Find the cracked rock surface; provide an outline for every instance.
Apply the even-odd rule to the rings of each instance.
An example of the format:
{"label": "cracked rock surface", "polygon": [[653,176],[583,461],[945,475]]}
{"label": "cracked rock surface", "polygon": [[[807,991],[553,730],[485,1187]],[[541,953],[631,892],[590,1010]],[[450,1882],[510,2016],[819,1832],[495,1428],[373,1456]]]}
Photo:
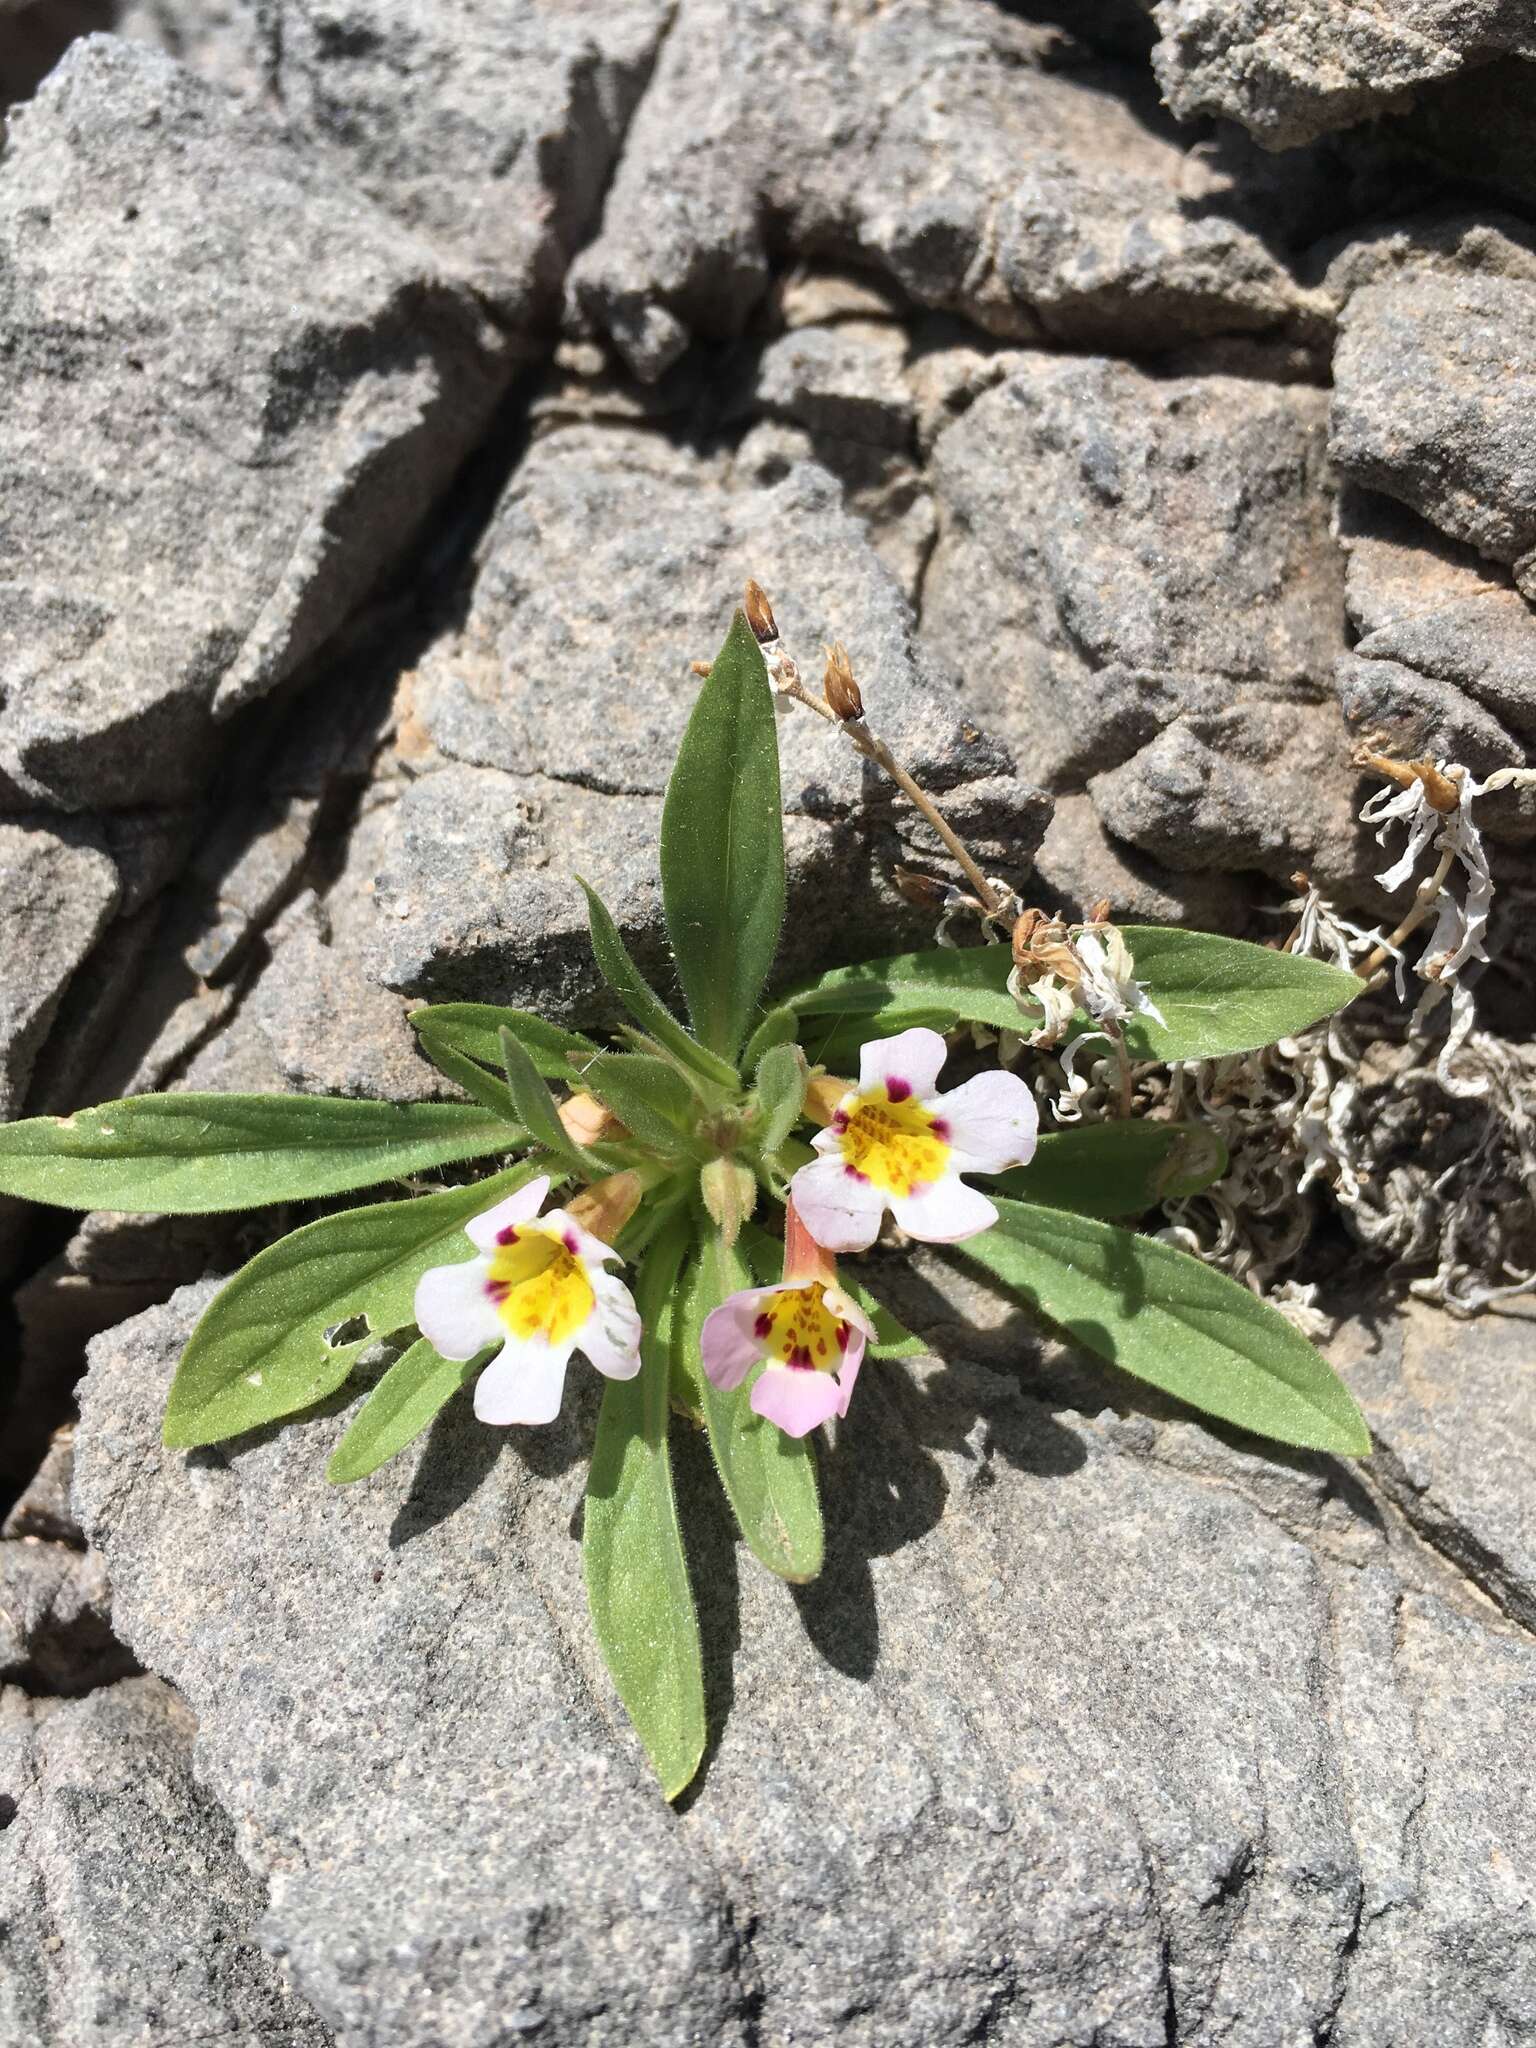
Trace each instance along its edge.
{"label": "cracked rock surface", "polygon": [[[761,579],[808,682],[843,640],[877,727],[995,872],[1043,905],[1269,937],[1301,867],[1365,920],[1382,916],[1352,748],[1453,756],[1478,774],[1528,759],[1536,731],[1536,49],[1524,0],[1231,0],[0,0],[0,728],[0,1119],[160,1088],[446,1096],[407,1021],[420,999],[505,1001],[603,1024],[576,873],[605,895],[643,966],[663,972],[654,839],[671,753],[744,576]],[[225,1275],[315,1206],[216,1218],[64,1217],[0,1210],[0,2040],[84,2048],[598,2048],[602,2045],[1487,2048],[1536,2039],[1536,1456],[1529,1321],[1456,1322],[1354,1270],[1334,1353],[1378,1433],[1368,1466],[1263,1453],[1036,1334],[937,1258],[903,1268],[901,1311],[933,1355],[868,1371],[846,1428],[820,1450],[830,1561],[814,1586],[789,1590],[733,1545],[703,1448],[681,1427],[674,1447],[703,1619],[715,1750],[679,1812],[662,1805],[588,1633],[578,1520],[597,1397],[589,1374],[554,1429],[501,1436],[452,1405],[414,1448],[354,1488],[322,1480],[362,1381],[305,1421],[191,1455],[160,1446],[163,1394],[195,1315]],[[817,719],[782,720],[791,970],[932,939],[892,869],[947,873],[937,840]],[[1503,1011],[1528,1033],[1536,797],[1511,791],[1487,808]]]}

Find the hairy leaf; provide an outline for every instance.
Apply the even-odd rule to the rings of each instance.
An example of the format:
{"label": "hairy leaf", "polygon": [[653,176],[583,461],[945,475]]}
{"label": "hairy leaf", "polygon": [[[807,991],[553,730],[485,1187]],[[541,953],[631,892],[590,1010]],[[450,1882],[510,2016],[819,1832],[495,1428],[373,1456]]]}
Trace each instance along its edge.
{"label": "hairy leaf", "polygon": [[484,1068],[498,1087],[503,1069],[499,1034],[504,1027],[518,1040],[541,1075],[579,1089],[582,1065],[599,1050],[589,1038],[550,1023],[532,1012],[486,1004],[455,1003],[427,1006],[412,1013],[409,1020],[430,1057],[463,1086],[461,1071],[445,1063],[444,1053]]}
{"label": "hairy leaf", "polygon": [[569,1136],[561,1122],[551,1092],[526,1051],[509,1030],[502,1029],[501,1048],[508,1089],[515,1111],[533,1143],[578,1174],[587,1174],[592,1163],[580,1145]]}
{"label": "hairy leaf", "polygon": [[491,1354],[486,1352],[467,1362],[444,1360],[425,1339],[418,1339],[394,1362],[370,1392],[328,1462],[326,1477],[333,1483],[349,1483],[370,1475],[425,1431],[448,1400],[478,1375]]}
{"label": "hairy leaf", "polygon": [[666,1061],[639,1053],[599,1054],[588,1063],[583,1084],[616,1115],[638,1141],[666,1155],[675,1156],[691,1143],[691,1134],[700,1102],[682,1074]]}
{"label": "hairy leaf", "polygon": [[[534,1176],[534,1167],[526,1162],[479,1183],[411,1200],[350,1209],[309,1224],[262,1251],[221,1290],[203,1314],[181,1359],[167,1403],[163,1441],[175,1448],[216,1442],[308,1407],[340,1387],[364,1345],[412,1322],[415,1285],[426,1269],[472,1256],[463,1225]],[[329,1343],[325,1334],[366,1316],[369,1328],[352,1341]]]}
{"label": "hairy leaf", "polygon": [[1092,1216],[1111,1217],[1137,1215],[1163,1201],[1193,1195],[1220,1177],[1227,1167],[1227,1147],[1213,1128],[1204,1124],[1121,1120],[1084,1126],[1043,1136],[1028,1164],[985,1181],[985,1191]]}
{"label": "hairy leaf", "polygon": [[777,728],[766,664],[754,635],[739,610],[697,698],[669,782],[661,821],[660,858],[663,904],[669,937],[695,1030],[706,1047],[733,1059],[749,1030],[776,952],[784,913],[785,879]]}
{"label": "hairy leaf", "polygon": [[735,1067],[701,1045],[683,1026],[650,987],[636,967],[611,916],[596,893],[584,882],[580,882],[588,901],[590,934],[596,963],[605,980],[645,1034],[715,1085],[734,1092],[740,1081]]}
{"label": "hairy leaf", "polygon": [[1370,1433],[1349,1391],[1323,1358],[1279,1312],[1215,1269],[1165,1243],[1100,1220],[1004,1199],[998,1226],[962,1244],[959,1251],[1043,1316],[1114,1365],[1226,1423],[1287,1444],[1356,1457],[1370,1452]]}
{"label": "hairy leaf", "polygon": [[457,1161],[509,1151],[524,1142],[523,1133],[486,1109],[459,1103],[399,1104],[325,1097],[179,1093],[116,1101],[63,1118],[43,1117],[0,1126],[0,1193],[71,1208],[185,1214],[225,1211],[341,1193]]}
{"label": "hairy leaf", "polygon": [[607,1382],[589,1474],[583,1525],[583,1563],[593,1624],[608,1669],[668,1799],[684,1791],[702,1760],[707,1731],[700,1639],[673,1489],[668,1450],[670,1342],[675,1289],[687,1239],[686,1224],[679,1218],[657,1238],[643,1260],[637,1279],[637,1300],[644,1327],[641,1373],[634,1380]]}
{"label": "hairy leaf", "polygon": [[783,1144],[799,1120],[804,1102],[808,1078],[805,1059],[797,1045],[778,1044],[764,1053],[757,1070],[757,1093],[763,1121],[757,1137],[763,1154],[773,1154]]}

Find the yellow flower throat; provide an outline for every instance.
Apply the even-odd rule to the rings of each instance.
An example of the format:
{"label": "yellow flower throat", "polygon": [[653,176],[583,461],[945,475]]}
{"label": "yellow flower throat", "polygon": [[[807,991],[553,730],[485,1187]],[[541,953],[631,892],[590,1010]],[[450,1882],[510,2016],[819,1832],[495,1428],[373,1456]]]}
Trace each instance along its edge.
{"label": "yellow flower throat", "polygon": [[825,1307],[823,1282],[817,1281],[800,1288],[787,1289],[765,1298],[753,1328],[771,1360],[801,1370],[838,1371],[849,1341],[849,1326]]}
{"label": "yellow flower throat", "polygon": [[903,1197],[943,1176],[951,1149],[946,1123],[907,1095],[899,1082],[857,1097],[852,1109],[837,1112],[832,1127],[839,1137],[842,1160],[849,1171],[887,1194]]}
{"label": "yellow flower throat", "polygon": [[487,1291],[512,1335],[520,1340],[540,1336],[553,1346],[564,1343],[588,1320],[594,1305],[593,1289],[582,1262],[558,1234],[533,1226],[522,1226],[506,1229],[490,1258]]}

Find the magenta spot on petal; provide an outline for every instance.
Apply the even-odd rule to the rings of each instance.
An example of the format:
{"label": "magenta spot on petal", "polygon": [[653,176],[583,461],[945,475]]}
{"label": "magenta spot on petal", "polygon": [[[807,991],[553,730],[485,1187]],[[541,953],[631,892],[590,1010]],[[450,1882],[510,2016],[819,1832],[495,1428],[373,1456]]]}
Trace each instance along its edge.
{"label": "magenta spot on petal", "polygon": [[932,1135],[943,1142],[948,1142],[950,1135],[949,1127],[946,1121],[940,1118],[933,1118],[931,1125]]}
{"label": "magenta spot on petal", "polygon": [[850,1341],[850,1329],[846,1323],[839,1322],[836,1326],[836,1340],[840,1351],[846,1352]]}
{"label": "magenta spot on petal", "polygon": [[504,1246],[517,1242],[519,1233],[515,1226],[510,1225],[502,1228],[497,1234],[496,1243]]}
{"label": "magenta spot on petal", "polygon": [[803,1344],[792,1348],[788,1355],[786,1362],[791,1368],[799,1370],[810,1370],[814,1368],[809,1348]]}
{"label": "magenta spot on petal", "polygon": [[487,1282],[485,1291],[492,1300],[499,1302],[504,1299],[509,1291],[508,1283],[493,1280]]}
{"label": "magenta spot on petal", "polygon": [[845,1165],[844,1171],[849,1178],[861,1184],[867,1184],[869,1179],[868,1175],[851,1165]]}
{"label": "magenta spot on petal", "polygon": [[832,1118],[832,1129],[840,1134],[847,1129],[849,1120],[847,1113],[839,1109]]}
{"label": "magenta spot on petal", "polygon": [[886,1083],[886,1091],[889,1102],[903,1102],[911,1096],[912,1088],[910,1082],[898,1077],[889,1077]]}
{"label": "magenta spot on petal", "polygon": [[760,1339],[765,1339],[770,1335],[772,1328],[772,1318],[767,1312],[758,1314],[754,1321],[753,1330],[756,1337]]}
{"label": "magenta spot on petal", "polygon": [[579,1245],[579,1240],[574,1230],[569,1230],[564,1233],[563,1240],[566,1249],[574,1256],[578,1255]]}

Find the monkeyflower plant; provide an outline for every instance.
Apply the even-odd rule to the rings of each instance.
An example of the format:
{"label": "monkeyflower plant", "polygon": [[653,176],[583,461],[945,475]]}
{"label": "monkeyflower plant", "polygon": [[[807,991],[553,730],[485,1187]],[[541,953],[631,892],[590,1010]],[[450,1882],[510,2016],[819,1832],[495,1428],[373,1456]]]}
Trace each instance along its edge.
{"label": "monkeyflower plant", "polygon": [[[784,987],[773,983],[786,895],[775,693],[809,700],[755,585],[701,685],[667,789],[660,836],[661,901],[682,1004],[646,982],[602,900],[587,888],[594,962],[626,1024],[606,1043],[521,1010],[450,1002],[413,1013],[421,1047],[464,1099],[406,1104],[299,1096],[155,1094],[0,1127],[0,1192],[75,1208],[192,1214],[406,1187],[326,1213],[264,1249],[216,1295],[190,1338],[168,1395],[165,1444],[190,1449],[352,1400],[327,1470],[333,1482],[399,1488],[389,1464],[464,1392],[484,1428],[538,1428],[560,1414],[573,1369],[603,1377],[581,1532],[592,1625],[615,1684],[668,1797],[690,1783],[707,1744],[703,1655],[669,1458],[673,1428],[702,1429],[744,1540],[764,1568],[792,1582],[815,1578],[824,1553],[816,1442],[828,1425],[859,1435],[859,1380],[922,1348],[879,1299],[889,1260],[860,1262],[876,1241],[943,1245],[1066,1337],[1211,1418],[1287,1445],[1352,1456],[1370,1448],[1360,1411],[1326,1362],[1278,1312],[1218,1271],[1131,1226],[1139,1213],[1217,1177],[1221,1148],[1198,1126],[1127,1119],[1040,1133],[1035,1091],[998,1056],[1061,1043],[1077,1024],[1131,1064],[1243,1053],[1305,1028],[1358,993],[1359,978],[1329,964],[1191,932],[1018,916],[943,825],[993,941],[846,963]],[[839,649],[817,708],[938,818],[865,721],[861,696]]]}

